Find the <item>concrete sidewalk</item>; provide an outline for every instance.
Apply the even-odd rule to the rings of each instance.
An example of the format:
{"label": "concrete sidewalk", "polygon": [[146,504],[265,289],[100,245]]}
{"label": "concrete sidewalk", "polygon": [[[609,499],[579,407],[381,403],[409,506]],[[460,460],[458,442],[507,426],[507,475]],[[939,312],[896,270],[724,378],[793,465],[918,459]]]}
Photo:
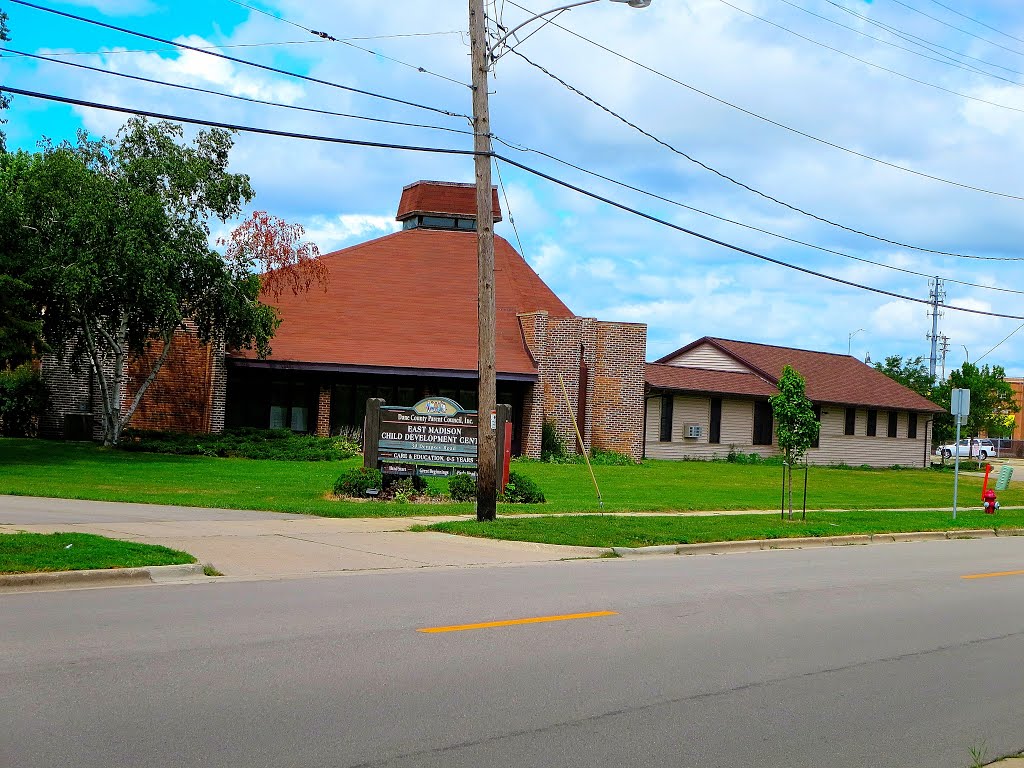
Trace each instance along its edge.
{"label": "concrete sidewalk", "polygon": [[493,565],[553,561],[569,558],[600,556],[605,549],[487,540],[436,533],[410,533],[410,526],[466,518],[462,517],[427,517],[338,519],[279,513],[29,497],[0,496],[0,533],[62,531],[92,533],[123,540],[162,545],[186,551],[230,577],[265,578],[304,576],[342,572],[449,566]]}

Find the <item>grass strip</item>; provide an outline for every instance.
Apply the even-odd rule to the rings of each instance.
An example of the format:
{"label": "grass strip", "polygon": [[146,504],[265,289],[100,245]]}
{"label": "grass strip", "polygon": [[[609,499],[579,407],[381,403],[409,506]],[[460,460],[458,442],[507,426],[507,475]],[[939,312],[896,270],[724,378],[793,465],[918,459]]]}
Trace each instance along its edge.
{"label": "grass strip", "polygon": [[[359,457],[340,461],[304,462],[132,453],[90,445],[39,440],[0,438],[0,494],[287,512],[346,518],[473,514],[474,504],[449,502],[422,504],[370,501],[341,501],[328,497],[337,477],[345,470],[362,464]],[[781,467],[710,462],[649,461],[637,466],[594,466],[608,512],[643,511],[755,510],[779,507]],[[935,508],[951,504],[953,479],[951,473],[923,469],[883,470],[814,467],[810,469],[808,509],[880,509],[896,507]],[[586,466],[515,461],[514,468],[537,483],[549,501],[540,505],[499,504],[499,514],[541,514],[600,511]],[[962,475],[960,484],[961,504],[980,498],[981,478]],[[1024,505],[1024,483],[1015,483],[998,497],[1004,506]],[[431,480],[439,489],[447,489],[447,482]]]}
{"label": "grass strip", "polygon": [[7,574],[141,567],[147,566],[189,564],[196,562],[195,558],[187,553],[156,545],[121,541],[84,533],[59,533],[45,534],[20,532],[11,534],[0,534],[0,573]]}
{"label": "grass strip", "polygon": [[757,515],[739,515],[692,517],[641,517],[592,515],[565,517],[501,518],[493,522],[461,521],[413,527],[418,531],[432,531],[486,538],[565,545],[600,547],[628,547],[801,537],[822,537],[862,534],[1005,528],[1024,528],[1024,510],[1002,510],[994,516],[975,510],[961,511],[954,522],[949,511],[865,511],[814,512],[806,522],[782,520],[775,516]]}

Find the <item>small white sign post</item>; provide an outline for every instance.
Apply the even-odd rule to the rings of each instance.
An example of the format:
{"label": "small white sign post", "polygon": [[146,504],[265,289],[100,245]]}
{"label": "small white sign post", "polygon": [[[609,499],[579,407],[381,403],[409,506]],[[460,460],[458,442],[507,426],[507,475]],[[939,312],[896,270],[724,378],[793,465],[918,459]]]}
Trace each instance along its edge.
{"label": "small white sign post", "polygon": [[957,519],[958,484],[960,457],[960,441],[961,427],[963,418],[969,415],[970,409],[970,397],[971,393],[969,389],[952,389],[951,396],[951,413],[956,419],[956,440],[954,446],[955,454],[954,492],[953,497],[953,519]]}

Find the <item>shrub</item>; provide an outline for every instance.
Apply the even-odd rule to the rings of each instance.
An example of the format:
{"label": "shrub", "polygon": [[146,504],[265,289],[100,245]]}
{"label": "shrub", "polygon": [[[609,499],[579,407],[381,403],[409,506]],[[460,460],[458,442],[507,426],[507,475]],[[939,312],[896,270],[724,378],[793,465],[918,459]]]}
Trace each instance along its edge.
{"label": "shrub", "polygon": [[506,486],[502,495],[502,500],[508,503],[538,504],[546,501],[544,494],[536,483],[527,476],[512,470],[509,475],[509,482]]}
{"label": "shrub", "polygon": [[418,489],[415,481],[423,479],[416,477],[397,477],[393,476],[389,479],[386,479],[385,486],[385,493],[387,498],[399,503],[407,503],[413,500],[417,493],[425,487],[425,483],[422,483],[422,487]]}
{"label": "shrub", "polygon": [[557,430],[557,423],[552,419],[548,419],[543,422],[542,427],[542,434],[541,457],[542,461],[554,463],[560,463],[567,458],[567,451],[563,441]]}
{"label": "shrub", "polygon": [[745,454],[736,451],[734,447],[731,447],[725,460],[729,463],[744,465],[760,464],[764,462],[763,457],[756,453]]}
{"label": "shrub", "polygon": [[329,461],[349,458],[359,453],[359,445],[347,437],[328,438],[294,433],[287,429],[267,430],[243,428],[225,431],[221,434],[196,434],[133,430],[126,433],[119,447],[124,450],[187,455],[294,461]]}
{"label": "shrub", "polygon": [[450,477],[449,484],[449,492],[453,500],[458,502],[475,501],[477,491],[475,478],[467,474],[461,474]]}
{"label": "shrub", "polygon": [[403,490],[408,490],[409,494],[413,495],[424,492],[427,488],[427,482],[425,478],[417,476],[403,476],[397,475],[383,474],[383,490],[388,494],[399,492]]}
{"label": "shrub", "polygon": [[345,496],[357,498],[364,498],[368,489],[374,488],[381,489],[383,485],[383,477],[378,469],[363,467],[357,467],[348,470],[340,475],[334,485],[334,493],[339,496]]}
{"label": "shrub", "polygon": [[38,431],[40,416],[45,409],[47,401],[47,390],[40,373],[32,369],[30,363],[11,370],[0,371],[0,434],[11,437],[34,437]]}
{"label": "shrub", "polygon": [[603,466],[631,466],[637,463],[628,455],[614,451],[599,449],[594,449],[591,453],[590,461],[592,465]]}

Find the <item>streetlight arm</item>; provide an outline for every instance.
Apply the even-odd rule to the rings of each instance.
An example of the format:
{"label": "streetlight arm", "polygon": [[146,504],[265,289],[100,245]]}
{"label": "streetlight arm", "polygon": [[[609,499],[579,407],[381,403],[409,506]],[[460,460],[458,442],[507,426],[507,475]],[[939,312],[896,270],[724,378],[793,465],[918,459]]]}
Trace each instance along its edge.
{"label": "streetlight arm", "polygon": [[550,14],[567,10],[580,6],[599,2],[599,0],[581,0],[581,1],[551,9],[533,16],[515,27],[493,44],[492,50],[496,50],[518,31],[533,22]]}

